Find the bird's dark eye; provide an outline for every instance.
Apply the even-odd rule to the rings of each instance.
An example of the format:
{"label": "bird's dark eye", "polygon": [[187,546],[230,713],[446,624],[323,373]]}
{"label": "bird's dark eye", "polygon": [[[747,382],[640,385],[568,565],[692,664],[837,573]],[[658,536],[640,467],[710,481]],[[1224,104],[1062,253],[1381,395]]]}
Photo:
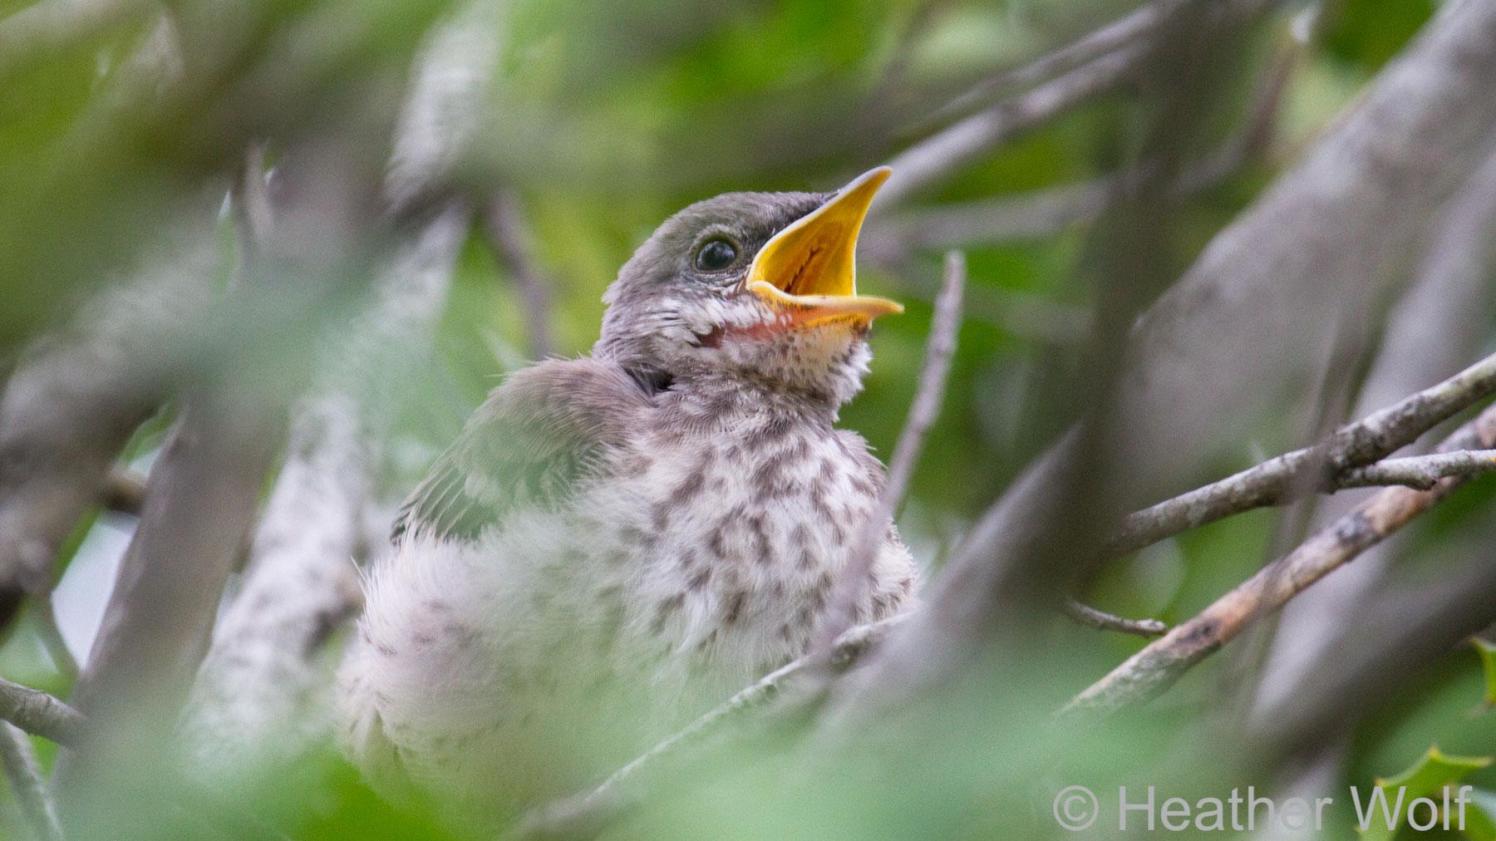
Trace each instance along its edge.
{"label": "bird's dark eye", "polygon": [[738,254],[738,248],[735,243],[725,238],[717,237],[707,241],[697,251],[694,262],[696,268],[703,271],[718,271],[728,268],[736,261]]}

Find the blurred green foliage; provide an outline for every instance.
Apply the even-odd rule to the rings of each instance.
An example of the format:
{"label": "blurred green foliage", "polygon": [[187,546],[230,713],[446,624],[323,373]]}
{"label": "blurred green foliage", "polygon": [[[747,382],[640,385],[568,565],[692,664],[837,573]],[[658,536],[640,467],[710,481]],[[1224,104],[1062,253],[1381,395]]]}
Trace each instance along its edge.
{"label": "blurred green foliage", "polygon": [[[510,8],[492,117],[462,177],[473,185],[512,185],[522,198],[552,302],[550,313],[528,312],[509,269],[476,232],[463,250],[430,374],[401,416],[405,474],[416,475],[502,374],[531,360],[529,325],[547,317],[561,356],[585,353],[597,335],[603,289],[636,245],[664,218],[689,202],[729,189],[827,189],[898,150],[956,91],[1128,9],[1124,2],[848,0],[718,3],[520,0]],[[164,102],[120,80],[149,27],[136,17],[100,29],[0,79],[0,371],[26,341],[60,320],[91,289],[113,280],[158,227],[167,227],[250,137],[294,139],[338,126],[373,160],[385,155],[398,81],[442,2],[284,1],[249,5],[224,22],[185,16],[182,26],[212,29],[211,54],[183,56],[191,83]],[[1104,773],[1181,749],[1167,732],[1139,727],[1104,743],[1047,745],[1019,722],[1000,734],[986,730],[1026,692],[1063,695],[1142,645],[1138,640],[1075,629],[1054,644],[1067,660],[969,686],[948,732],[932,734],[916,768],[884,772],[880,758],[825,778],[832,794],[763,811],[754,795],[784,789],[771,753],[683,794],[624,833],[651,838],[804,838],[1023,837],[1022,828],[1049,825],[1018,812],[1051,767],[1049,750]],[[1077,342],[1025,333],[993,314],[1018,295],[1084,319],[1097,304],[1085,265],[1096,231],[1081,223],[1041,238],[970,245],[968,311],[943,413],[929,441],[900,526],[932,565],[1057,429],[1061,416],[1042,396],[1080,364]],[[1322,40],[1308,48],[1285,93],[1278,143],[1179,207],[1170,265],[1181,268],[1407,42],[1433,11],[1433,0],[1345,0],[1328,4]],[[1101,608],[1173,621],[1189,616],[1263,564],[1277,517],[1263,512],[1224,521],[1109,567],[1088,594]],[[1103,177],[1138,150],[1147,128],[1133,93],[1087,107],[1000,149],[926,197],[931,206],[1022,193]],[[443,839],[442,816],[382,805],[330,753],[246,793],[243,804],[283,838]],[[941,255],[917,252],[898,265],[864,265],[863,288],[907,300],[907,315],[878,323],[872,376],[842,419],[887,456],[901,428],[921,361]],[[1481,665],[1464,655],[1443,664],[1432,684],[1414,687],[1357,742],[1350,773],[1359,786],[1435,741],[1456,752],[1490,752],[1492,719],[1467,714],[1481,696]],[[66,694],[28,618],[0,651],[0,674]],[[1296,440],[1294,420],[1285,416],[1265,425],[1221,464],[1201,465],[1201,479],[1243,466]],[[1484,516],[1496,488],[1458,496],[1418,531],[1425,541]],[[1238,130],[1253,86],[1236,82],[1206,132],[1219,142]],[[1209,704],[1220,662],[1206,663],[1164,705]],[[1237,71],[1249,81],[1284,37],[1280,20]],[[10,803],[0,815],[11,838],[22,833]],[[3,0],[0,23],[31,4]],[[1469,778],[1496,789],[1490,769]],[[159,443],[160,423],[141,439]]]}

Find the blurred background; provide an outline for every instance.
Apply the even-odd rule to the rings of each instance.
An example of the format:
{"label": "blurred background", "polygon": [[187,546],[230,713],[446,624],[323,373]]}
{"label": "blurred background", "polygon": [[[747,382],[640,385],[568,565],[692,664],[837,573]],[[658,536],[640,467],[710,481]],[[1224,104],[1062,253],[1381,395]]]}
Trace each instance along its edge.
{"label": "blurred background", "polygon": [[[1103,458],[1063,483],[1032,555],[1058,558],[979,612],[952,614],[974,641],[938,688],[901,697],[871,721],[871,744],[827,746],[786,725],[733,742],[653,787],[647,806],[603,831],[636,838],[983,838],[1059,836],[1048,798],[1066,785],[1157,785],[1193,799],[1249,784],[1285,796],[1336,793],[1329,838],[1356,835],[1346,790],[1426,763],[1430,746],[1467,758],[1496,754],[1490,681],[1464,627],[1496,623],[1496,484],[1480,481],[1205,662],[1151,706],[1096,728],[1051,728],[1047,714],[1146,643],[1071,623],[1025,595],[1062,579],[1087,603],[1114,614],[1181,623],[1350,506],[1343,495],[1235,516],[1086,570],[1062,571],[1114,516],[1266,459],[1448,376],[1495,350],[1496,18],[1485,0],[1157,0],[663,2],[340,0],[0,0],[0,676],[72,701],[102,730],[56,777],[59,798],[76,803],[76,837],[449,838],[454,830],[421,804],[382,804],[337,757],[326,732],[325,691],[358,599],[355,567],[381,554],[395,507],[501,376],[539,358],[585,354],[598,334],[604,286],[656,225],[686,204],[728,190],[831,190],[875,164],[896,170],[861,237],[861,288],[906,302],[907,314],[878,322],[866,390],[841,415],[887,460],[916,387],[945,252],[963,251],[969,276],[951,384],[897,522],[931,581],[1023,471],[1084,419]],[[0,794],[0,835],[24,839],[35,827],[22,797]],[[1442,772],[1496,793],[1496,770],[1455,763]],[[46,774],[58,756],[51,739],[31,738]]]}

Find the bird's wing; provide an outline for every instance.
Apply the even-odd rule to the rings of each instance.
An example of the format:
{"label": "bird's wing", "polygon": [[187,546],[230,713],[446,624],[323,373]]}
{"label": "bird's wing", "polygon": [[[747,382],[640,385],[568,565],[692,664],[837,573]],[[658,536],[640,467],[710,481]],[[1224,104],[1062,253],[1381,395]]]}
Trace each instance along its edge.
{"label": "bird's wing", "polygon": [[628,433],[652,405],[651,396],[622,368],[607,361],[585,359],[545,361],[515,374],[493,392],[469,420],[456,442],[444,453],[401,508],[392,536],[397,544],[405,535],[418,534],[448,539],[472,539],[513,510],[524,508],[556,509],[570,499],[578,486],[599,475],[607,449],[622,445]]}

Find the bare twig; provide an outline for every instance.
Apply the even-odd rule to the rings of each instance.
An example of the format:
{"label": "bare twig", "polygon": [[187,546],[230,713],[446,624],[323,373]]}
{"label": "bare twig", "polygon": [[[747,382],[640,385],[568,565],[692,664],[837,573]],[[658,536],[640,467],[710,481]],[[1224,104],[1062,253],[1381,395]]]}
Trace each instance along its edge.
{"label": "bare twig", "polygon": [[114,468],[105,478],[100,497],[100,501],[104,508],[115,512],[139,516],[144,504],[146,482],[145,477],[134,471],[124,468]]}
{"label": "bare twig", "polygon": [[1068,597],[1063,604],[1063,609],[1067,616],[1080,624],[1100,630],[1106,630],[1146,637],[1160,636],[1168,632],[1168,627],[1164,622],[1154,619],[1130,619],[1105,612]]}
{"label": "bare twig", "polygon": [[[1488,282],[1496,255],[1496,238],[1491,237],[1492,220],[1496,218],[1496,146],[1491,147],[1486,161],[1468,183],[1438,214],[1437,232],[1419,262],[1414,283],[1389,312],[1380,349],[1365,378],[1353,416],[1362,416],[1458,369],[1475,357],[1490,331],[1488,314],[1496,308],[1496,285]],[[1396,539],[1370,550],[1354,563],[1287,605],[1273,633],[1272,652],[1262,668],[1254,715],[1273,716],[1269,710],[1288,700],[1303,697],[1310,684],[1318,688],[1324,668],[1338,662],[1342,647],[1335,642],[1342,629],[1361,625],[1351,619],[1364,615],[1366,596],[1383,576],[1398,553]],[[1352,492],[1323,501],[1317,513],[1319,522],[1329,522],[1360,502],[1363,494]]]}
{"label": "bare twig", "polygon": [[841,572],[829,603],[829,608],[818,629],[812,651],[826,657],[841,636],[856,620],[859,605],[867,595],[869,576],[890,522],[906,492],[929,430],[939,415],[961,321],[961,305],[966,277],[964,254],[952,251],[945,256],[944,282],[936,303],[917,389],[891,459],[887,481],[874,509],[856,532],[845,567]]}
{"label": "bare twig", "polygon": [[[882,263],[897,263],[914,250],[1046,237],[1101,216],[1124,192],[1129,179],[1138,178],[1137,173],[1125,173],[1014,195],[907,210],[877,221],[867,239],[869,256]],[[1248,109],[1244,127],[1215,151],[1181,169],[1171,187],[1171,194],[1182,200],[1218,185],[1235,173],[1268,143],[1287,81],[1300,51],[1286,47],[1263,79]],[[1151,165],[1146,163],[1141,167],[1145,173]]]}
{"label": "bare twig", "polygon": [[539,271],[530,242],[530,233],[521,200],[513,190],[502,190],[483,209],[483,227],[493,250],[502,261],[518,291],[525,307],[525,323],[528,333],[530,355],[536,359],[544,359],[555,351],[551,322],[553,315],[548,281]]}
{"label": "bare twig", "polygon": [[[1234,638],[1253,621],[1277,609],[1300,592],[1427,511],[1467,480],[1465,476],[1450,476],[1428,491],[1389,487],[1317,533],[1293,551],[1269,565],[1195,616],[1136,654],[1072,700],[1063,712],[1094,711],[1102,715],[1154,697],[1172,685],[1184,672]],[[1496,407],[1490,407],[1447,439],[1440,451],[1449,452],[1474,447],[1489,448],[1496,444]]]}
{"label": "bare twig", "polygon": [[22,811],[32,826],[38,841],[62,841],[63,835],[56,811],[45,783],[33,748],[25,732],[9,723],[0,724],[0,759]]}
{"label": "bare twig", "polygon": [[69,681],[75,680],[79,672],[78,665],[61,633],[55,613],[51,594],[45,594],[34,599],[33,606],[37,620],[37,632],[47,653],[58,673]]}
{"label": "bare twig", "polygon": [[1387,459],[1377,463],[1348,471],[1338,479],[1337,484],[1341,488],[1401,485],[1421,490],[1431,489],[1442,479],[1455,476],[1469,478],[1496,471],[1496,450],[1475,450]]}
{"label": "bare twig", "polygon": [[84,716],[72,707],[47,693],[0,678],[0,718],[13,724],[28,732],[47,738],[61,745],[70,746],[76,744],[85,722]]}
{"label": "bare twig", "polygon": [[271,235],[273,216],[267,185],[266,154],[264,144],[256,142],[250,144],[235,175],[235,183],[230,196],[239,251],[238,274],[242,276],[258,257],[256,251]]}
{"label": "bare twig", "polygon": [[1496,392],[1496,355],[1492,355],[1445,381],[1406,398],[1340,430],[1320,445],[1290,452],[1228,477],[1127,516],[1106,548],[1117,555],[1146,546],[1170,536],[1222,518],[1256,508],[1281,504],[1320,490],[1335,490],[1347,470],[1372,464],[1413,441],[1429,429]]}
{"label": "bare twig", "polygon": [[1068,44],[1049,51],[1029,62],[983,80],[939,108],[934,116],[938,119],[959,115],[973,108],[980,107],[1002,94],[1046,81],[1100,55],[1125,48],[1153,35],[1158,26],[1188,0],[1161,0],[1140,5],[1137,9],[1086,34]]}
{"label": "bare twig", "polygon": [[908,615],[904,614],[849,629],[836,640],[828,657],[808,655],[791,662],[765,676],[616,771],[590,791],[552,803],[525,816],[505,837],[507,841],[563,835],[594,827],[626,808],[630,801],[627,791],[643,785],[641,779],[687,749],[701,745],[722,734],[726,727],[768,707],[773,702],[800,690],[806,681],[815,681],[820,671],[828,664],[838,672],[846,671],[882,642]]}
{"label": "bare twig", "polygon": [[915,193],[948,177],[990,150],[1044,123],[1094,96],[1118,86],[1138,69],[1147,52],[1143,45],[1134,45],[1101,56],[1031,90],[964,119],[907,149],[889,162],[894,174],[880,191],[877,206],[882,211],[904,202]]}

